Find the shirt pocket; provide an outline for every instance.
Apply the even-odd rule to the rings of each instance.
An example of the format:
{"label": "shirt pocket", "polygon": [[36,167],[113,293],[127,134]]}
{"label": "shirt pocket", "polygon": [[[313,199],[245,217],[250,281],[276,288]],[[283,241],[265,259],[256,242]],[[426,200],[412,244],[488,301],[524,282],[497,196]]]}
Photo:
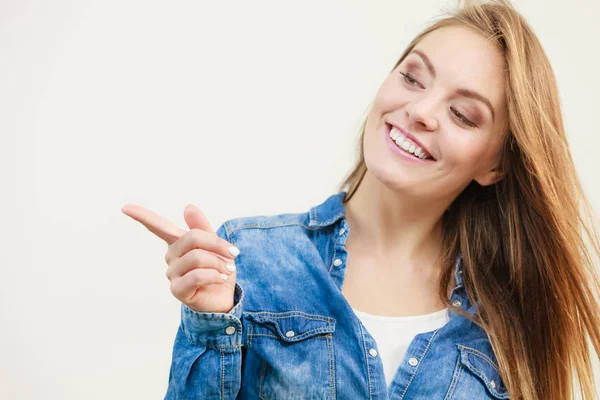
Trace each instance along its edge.
{"label": "shirt pocket", "polygon": [[258,375],[259,395],[261,399],[302,399],[306,398],[325,399],[335,399],[335,377],[333,336],[336,320],[324,315],[307,313],[300,311],[289,311],[285,312],[244,312],[246,323],[246,337],[247,357],[258,358],[249,362],[259,367]]}
{"label": "shirt pocket", "polygon": [[458,357],[450,388],[445,398],[446,400],[501,399],[510,399],[507,389],[503,383],[497,368],[495,364],[488,355],[474,348],[458,344]]}

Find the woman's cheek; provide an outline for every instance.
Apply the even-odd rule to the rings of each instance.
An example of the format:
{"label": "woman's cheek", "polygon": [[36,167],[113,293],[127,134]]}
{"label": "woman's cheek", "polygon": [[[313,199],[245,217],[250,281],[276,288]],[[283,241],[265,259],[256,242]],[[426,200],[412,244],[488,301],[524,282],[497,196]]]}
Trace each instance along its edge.
{"label": "woman's cheek", "polygon": [[487,156],[487,147],[485,142],[477,141],[466,141],[457,146],[453,150],[453,159],[456,166],[462,171],[465,176],[470,178],[476,175],[481,168],[482,163],[484,163]]}

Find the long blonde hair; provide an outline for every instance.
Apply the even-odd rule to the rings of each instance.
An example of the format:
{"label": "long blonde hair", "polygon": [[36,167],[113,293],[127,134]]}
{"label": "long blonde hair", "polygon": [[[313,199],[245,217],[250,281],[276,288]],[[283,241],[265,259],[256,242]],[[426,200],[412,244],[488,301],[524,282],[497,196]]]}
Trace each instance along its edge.
{"label": "long blonde hair", "polygon": [[[593,263],[600,259],[600,246],[593,212],[578,179],[565,134],[555,77],[548,59],[536,35],[508,0],[481,2],[459,0],[458,7],[422,31],[408,46],[392,70],[396,68],[422,38],[436,29],[457,24],[475,29],[498,46],[504,55],[507,114],[507,134],[503,147],[500,168],[508,174],[497,184],[483,187],[473,182],[458,196],[443,216],[444,246],[442,261],[444,267],[438,295],[450,307],[482,327],[489,336],[503,379],[512,399],[551,400],[573,399],[577,388],[573,378],[577,378],[581,395],[587,400],[595,397],[589,340],[600,355],[600,279]],[[474,316],[452,306],[446,294],[457,254],[463,255],[463,278],[466,291],[472,304],[480,303]],[[366,118],[362,125],[359,143],[358,161],[338,188],[347,191],[344,202],[350,199],[366,172],[363,149]]]}

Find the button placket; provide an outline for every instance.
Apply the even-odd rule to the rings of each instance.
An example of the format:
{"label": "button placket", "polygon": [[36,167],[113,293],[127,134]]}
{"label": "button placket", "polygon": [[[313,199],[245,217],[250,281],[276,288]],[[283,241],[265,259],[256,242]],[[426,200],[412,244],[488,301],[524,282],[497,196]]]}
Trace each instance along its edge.
{"label": "button placket", "polygon": [[[365,378],[370,382],[369,388],[372,398],[385,398],[387,390],[385,385],[383,364],[379,355],[376,342],[359,320],[358,323],[362,339],[361,347],[364,352],[367,372],[368,376]],[[345,218],[341,218],[339,226],[332,233],[332,239],[335,245],[334,252],[332,259],[332,267],[330,271],[331,275],[337,277],[336,282],[340,288],[343,282],[347,256],[347,252],[345,248],[350,232],[349,227]]]}
{"label": "button placket", "polygon": [[346,243],[349,230],[346,222],[343,217],[336,229],[332,232],[334,245],[334,251],[329,269],[330,276],[334,279],[339,288],[342,286],[343,276],[343,269],[347,252],[344,247]]}
{"label": "button placket", "polygon": [[[384,381],[384,373],[383,364],[376,348],[377,345],[374,339],[365,328],[363,324],[359,320],[359,325],[362,338],[362,345],[364,349],[366,358],[365,360],[367,365],[366,368],[368,376],[365,378],[371,383],[371,387],[373,398],[379,398],[379,396],[383,396],[385,392],[385,385],[380,384]],[[376,394],[379,389],[383,390],[381,394]]]}

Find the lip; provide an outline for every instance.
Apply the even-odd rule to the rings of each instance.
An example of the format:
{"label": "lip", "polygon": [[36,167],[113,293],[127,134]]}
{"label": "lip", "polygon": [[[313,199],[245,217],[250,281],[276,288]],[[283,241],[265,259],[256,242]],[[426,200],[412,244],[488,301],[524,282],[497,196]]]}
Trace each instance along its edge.
{"label": "lip", "polygon": [[392,126],[399,130],[404,136],[408,138],[412,141],[414,142],[432,158],[432,160],[427,160],[430,161],[436,161],[435,157],[434,157],[428,149],[413,135],[412,134],[401,127],[393,123],[388,122],[390,121],[385,121],[385,122],[387,126],[386,132],[388,136]]}
{"label": "lip", "polygon": [[[389,134],[391,130],[391,125],[386,123],[386,129],[384,130],[385,138],[386,142],[392,151],[403,159],[417,163],[431,163],[437,161],[434,159],[421,159],[410,155],[403,150],[399,148],[395,142],[390,138]],[[411,135],[408,137],[412,139]]]}

